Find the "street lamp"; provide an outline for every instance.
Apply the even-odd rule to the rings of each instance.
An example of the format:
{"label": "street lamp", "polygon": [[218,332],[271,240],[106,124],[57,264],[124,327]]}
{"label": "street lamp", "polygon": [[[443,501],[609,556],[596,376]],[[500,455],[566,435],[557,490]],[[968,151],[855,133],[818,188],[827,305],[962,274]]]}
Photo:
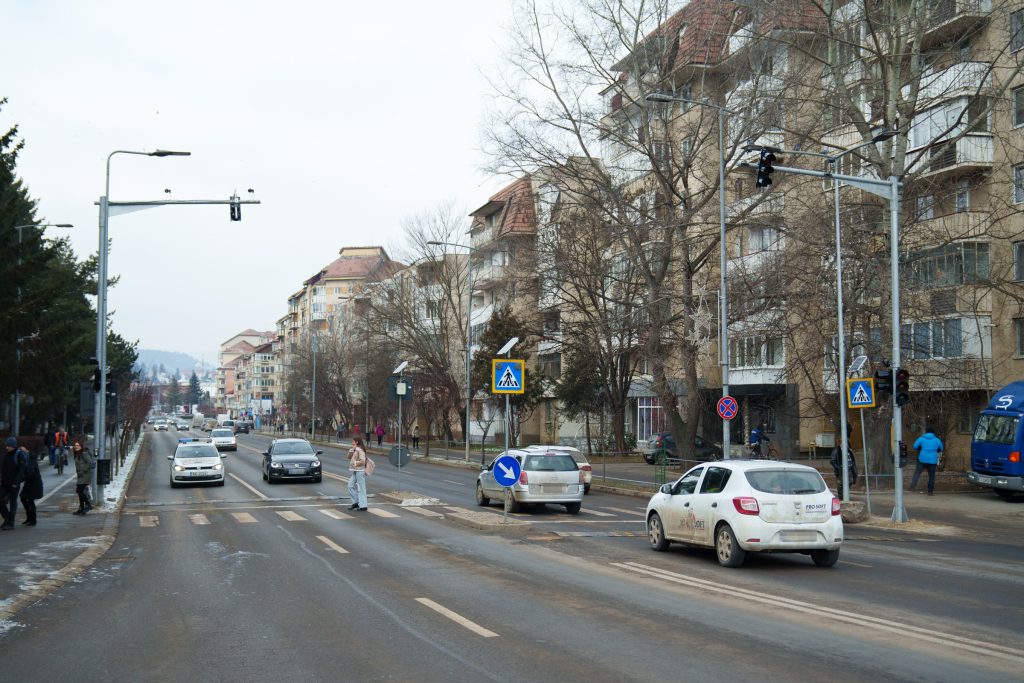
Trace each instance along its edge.
{"label": "street lamp", "polygon": [[[111,160],[114,155],[125,154],[159,157],[174,156],[190,156],[190,152],[159,150],[149,152],[126,150],[115,150],[109,154],[106,162],[105,191],[99,202],[99,234],[98,255],[96,357],[98,366],[99,384],[94,412],[95,451],[97,460],[105,460],[106,389],[107,385],[106,348],[107,289],[108,281],[108,237],[109,215],[110,175]],[[101,492],[97,486],[97,500],[102,496]]]}
{"label": "street lamp", "polygon": [[478,250],[470,246],[451,242],[430,240],[427,244],[433,246],[450,246],[468,249],[467,260],[467,298],[466,331],[465,366],[466,386],[465,426],[464,428],[465,450],[464,458],[468,463],[470,454],[470,416],[473,393],[471,382],[471,325],[473,284],[472,275],[472,254]]}
{"label": "street lamp", "polygon": [[[698,101],[674,96],[668,93],[655,92],[645,95],[644,100],[652,102],[675,102],[711,108],[717,111],[719,166],[719,210],[720,232],[720,295],[719,300],[720,340],[720,354],[722,370],[722,397],[729,397],[729,360],[727,290],[726,219],[725,194],[725,165],[724,120],[726,114],[733,115],[734,111],[707,101]],[[730,459],[731,441],[729,419],[722,418],[723,436],[723,459]]]}
{"label": "street lamp", "polygon": [[[16,335],[15,340],[16,361],[15,374],[15,393],[12,435],[16,437],[20,436],[20,377],[21,341],[37,335],[34,334],[26,337]],[[21,251],[23,228],[43,228],[47,227],[68,228],[74,228],[73,224],[65,223],[56,224],[46,223],[42,224],[27,224],[12,226],[18,232],[18,251],[17,266],[22,266]],[[21,297],[21,290],[20,283],[16,290],[16,300],[20,305]]]}

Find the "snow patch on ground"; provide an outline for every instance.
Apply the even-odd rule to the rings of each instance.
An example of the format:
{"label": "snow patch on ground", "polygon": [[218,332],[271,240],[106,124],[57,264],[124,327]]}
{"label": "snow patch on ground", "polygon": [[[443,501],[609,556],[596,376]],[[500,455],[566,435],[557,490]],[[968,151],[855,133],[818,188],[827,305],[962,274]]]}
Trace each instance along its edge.
{"label": "snow patch on ground", "polygon": [[438,498],[411,498],[411,499],[403,499],[399,506],[434,506],[444,504]]}
{"label": "snow patch on ground", "polygon": [[23,628],[22,624],[11,620],[0,620],[0,638],[8,632],[16,628]]}
{"label": "snow patch on ground", "polygon": [[131,448],[117,474],[112,477],[110,483],[104,487],[104,500],[97,503],[96,510],[104,512],[113,512],[124,494],[128,484],[128,476],[132,469],[133,464],[141,448],[145,432],[140,432],[139,438]]}
{"label": "snow patch on ground", "polygon": [[23,554],[24,560],[13,568],[14,573],[18,578],[21,591],[29,591],[37,587],[39,580],[47,578],[53,573],[55,564],[62,564],[66,559],[58,551],[76,550],[83,551],[91,547],[101,539],[91,535],[70,540],[45,543],[39,545]]}

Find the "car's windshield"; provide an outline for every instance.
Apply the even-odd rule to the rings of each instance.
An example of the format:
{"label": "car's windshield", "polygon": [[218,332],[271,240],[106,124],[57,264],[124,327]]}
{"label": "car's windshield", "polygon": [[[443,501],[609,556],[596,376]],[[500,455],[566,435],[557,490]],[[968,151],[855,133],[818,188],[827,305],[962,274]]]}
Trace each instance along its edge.
{"label": "car's windshield", "polygon": [[531,455],[526,457],[523,463],[523,469],[530,471],[570,471],[579,470],[575,462],[571,456],[564,454],[555,454],[549,455],[545,454],[543,455]]}
{"label": "car's windshield", "polygon": [[194,446],[185,446],[177,449],[175,456],[178,458],[203,458],[207,457],[214,458],[221,458],[215,448],[207,445],[196,445]]}
{"label": "car's windshield", "polygon": [[980,417],[973,437],[974,441],[1005,445],[1010,445],[1014,443],[1017,432],[1019,420],[1018,416],[1004,415],[994,415],[984,414]]}
{"label": "car's windshield", "polygon": [[820,493],[826,490],[826,485],[820,474],[816,471],[804,470],[790,470],[760,469],[745,472],[745,476],[749,484],[757,491],[787,495],[798,495]]}
{"label": "car's windshield", "polygon": [[224,429],[216,429],[211,432],[211,437],[232,437],[234,433],[230,430]]}
{"label": "car's windshield", "polygon": [[275,444],[272,451],[273,455],[306,455],[314,453],[312,448],[307,442],[293,442],[291,443],[283,443]]}

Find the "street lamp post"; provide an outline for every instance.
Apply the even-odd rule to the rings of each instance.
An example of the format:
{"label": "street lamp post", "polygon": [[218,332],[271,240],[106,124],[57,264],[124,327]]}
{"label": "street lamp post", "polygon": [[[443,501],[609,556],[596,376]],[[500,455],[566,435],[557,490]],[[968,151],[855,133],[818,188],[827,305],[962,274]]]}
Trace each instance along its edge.
{"label": "street lamp post", "polygon": [[[22,340],[28,338],[16,334],[15,341],[16,360],[15,373],[15,385],[14,408],[12,435],[16,437],[20,436],[20,379],[21,345]],[[20,268],[22,261],[21,248],[22,242],[22,229],[35,227],[40,228],[50,227],[67,228],[74,228],[73,224],[65,223],[54,224],[45,223],[43,224],[26,224],[14,226],[18,234],[18,254],[17,263]],[[20,305],[21,297],[21,288],[19,283],[16,292],[16,300]]]}
{"label": "street lamp post", "polygon": [[[108,265],[108,239],[109,217],[110,172],[111,158],[117,154],[126,154],[157,157],[178,156],[190,156],[190,152],[159,150],[148,152],[125,150],[115,150],[109,154],[106,162],[105,191],[99,202],[99,238],[98,251],[96,357],[98,368],[99,384],[94,411],[94,435],[96,457],[97,461],[106,459],[105,437],[107,372],[106,361],[106,340]],[[102,487],[96,486],[96,501],[102,501]],[[96,484],[95,477],[92,483]]]}
{"label": "street lamp post", "polygon": [[[711,108],[717,111],[718,144],[719,158],[719,211],[720,233],[720,288],[719,307],[720,335],[720,356],[722,379],[722,397],[729,397],[729,367],[730,363],[728,333],[727,280],[726,274],[727,262],[726,239],[725,170],[724,120],[726,114],[731,115],[736,113],[728,108],[705,101],[698,101],[677,97],[667,93],[656,92],[645,95],[644,100],[655,102],[677,102]],[[730,420],[723,418],[722,423],[723,435],[722,450],[724,459],[730,459],[731,443]]]}
{"label": "street lamp post", "polygon": [[427,245],[438,246],[453,246],[467,249],[467,295],[466,328],[465,337],[466,341],[465,360],[466,396],[464,436],[465,444],[464,458],[468,463],[470,456],[470,416],[473,393],[471,381],[471,327],[473,282],[472,277],[472,256],[476,249],[470,246],[456,243],[441,241],[428,241]]}

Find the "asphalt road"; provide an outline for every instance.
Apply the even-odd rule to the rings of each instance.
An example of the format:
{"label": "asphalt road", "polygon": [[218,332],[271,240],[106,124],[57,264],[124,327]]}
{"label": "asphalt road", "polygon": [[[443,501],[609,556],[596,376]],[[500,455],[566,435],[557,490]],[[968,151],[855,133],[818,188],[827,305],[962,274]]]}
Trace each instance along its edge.
{"label": "asphalt road", "polygon": [[118,538],[108,554],[80,579],[18,615],[18,625],[0,636],[6,676],[15,680],[250,681],[483,681],[812,680],[1016,681],[1024,663],[1024,614],[1019,542],[973,535],[940,536],[850,527],[838,566],[818,569],[805,556],[755,556],[739,571],[720,568],[710,551],[675,547],[666,553],[653,553],[642,530],[643,499],[593,492],[577,517],[558,507],[516,517],[531,521],[530,530],[487,533],[452,523],[454,509],[473,509],[475,471],[416,462],[398,473],[381,456],[369,492],[410,491],[437,502],[411,508],[371,495],[369,513],[349,512],[342,452],[326,451],[324,482],[269,485],[259,475],[260,452],[269,440],[261,435],[239,435],[239,451],[226,458],[229,479],[224,487],[169,488],[166,461],[177,436],[173,433],[151,435],[130,487]]}

